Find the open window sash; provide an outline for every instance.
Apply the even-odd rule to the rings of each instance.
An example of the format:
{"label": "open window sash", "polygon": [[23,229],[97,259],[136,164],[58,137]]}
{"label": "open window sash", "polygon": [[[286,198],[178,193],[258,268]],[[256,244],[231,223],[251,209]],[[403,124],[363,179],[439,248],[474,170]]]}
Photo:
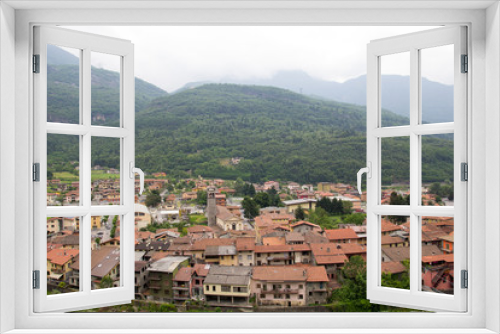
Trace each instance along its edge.
{"label": "open window sash", "polygon": [[[461,287],[461,271],[467,269],[467,240],[466,236],[467,212],[467,182],[461,181],[461,163],[467,163],[467,75],[462,63],[463,55],[467,55],[466,34],[466,27],[448,27],[373,41],[368,44],[367,57],[367,163],[371,168],[367,182],[368,251],[367,266],[367,297],[372,303],[433,311],[466,311],[467,290]],[[454,67],[452,71],[454,75],[453,102],[453,122],[430,124],[422,121],[422,86],[421,82],[422,64],[422,50],[453,44],[453,57]],[[454,157],[453,161],[454,197],[454,206],[424,206],[422,202],[422,135],[454,134]],[[423,272],[429,268],[422,264],[422,217],[454,217],[454,233],[453,266],[447,273],[455,277],[451,293],[445,294],[435,289],[423,288]],[[382,127],[381,78],[381,60],[383,56],[396,54],[409,52],[410,86],[410,114],[409,125]],[[406,216],[410,218],[409,236],[410,290],[382,286],[382,216]],[[410,196],[409,205],[382,205],[382,179],[381,162],[382,138],[403,137],[409,138],[410,148],[410,169],[409,174]],[[447,271],[445,266],[441,273]]]}
{"label": "open window sash", "polygon": [[[128,303],[134,298],[134,225],[134,135],[134,75],[133,44],[129,41],[52,27],[38,26],[34,28],[34,62],[33,66],[34,100],[34,164],[39,163],[39,181],[33,183],[34,201],[34,277],[39,270],[38,288],[34,287],[34,312],[61,312]],[[79,114],[74,124],[59,123],[47,119],[48,99],[48,45],[75,49],[79,54],[79,64],[74,66],[76,74],[75,86],[78,90],[79,99],[75,108]],[[78,204],[69,206],[47,206],[47,137],[54,134],[71,136],[78,139],[79,173],[79,186],[75,193],[79,198]],[[115,56],[120,65],[120,96],[117,102],[120,115],[120,124],[116,126],[97,126],[92,124],[91,68],[91,51]],[[91,145],[93,137],[114,138],[115,142],[119,141],[120,181],[119,202],[115,205],[93,205],[91,185]],[[95,288],[96,278],[92,271],[92,216],[99,217],[105,215],[116,215],[120,217],[120,248],[112,255],[119,259],[119,266],[114,267],[113,275],[120,278],[104,289]],[[48,217],[78,217],[73,231],[78,231],[79,238],[78,251],[71,250],[61,251],[62,263],[69,254],[76,257],[53,270],[53,264],[48,261]],[[58,287],[65,293],[48,295],[47,285],[49,272],[66,282]],[[67,276],[78,271],[79,284],[74,290],[64,289],[68,285]],[[79,262],[78,268],[70,268]]]}

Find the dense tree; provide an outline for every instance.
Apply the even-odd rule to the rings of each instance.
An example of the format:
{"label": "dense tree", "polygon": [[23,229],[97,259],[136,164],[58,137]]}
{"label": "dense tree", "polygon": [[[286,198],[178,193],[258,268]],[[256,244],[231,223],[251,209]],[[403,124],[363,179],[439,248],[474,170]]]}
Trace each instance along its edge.
{"label": "dense tree", "polygon": [[[410,205],[410,195],[403,196],[396,193],[397,192],[392,192],[390,196],[389,205]],[[407,222],[407,216],[388,216],[388,219],[392,222],[396,224],[402,224]]]}
{"label": "dense tree", "polygon": [[[341,288],[334,290],[330,299],[332,311],[341,312],[369,312],[392,311],[407,311],[407,310],[394,307],[370,303],[366,298],[366,288],[367,284],[366,271],[366,264],[361,256],[353,256],[349,261],[345,263],[344,267],[341,272],[342,280],[342,284]],[[398,277],[393,277],[389,274],[382,274],[382,286],[393,287],[404,289],[409,289],[408,269],[407,265],[407,269],[400,281]]]}
{"label": "dense tree", "polygon": [[242,206],[244,210],[244,214],[245,218],[252,219],[259,215],[259,207],[256,201],[251,198],[247,196],[246,196],[242,202]]}
{"label": "dense tree", "polygon": [[299,204],[299,206],[295,211],[295,216],[296,220],[305,220],[305,212],[301,206]]}
{"label": "dense tree", "polygon": [[344,223],[349,224],[362,225],[366,218],[366,214],[360,213],[355,213],[347,215],[343,219]]}
{"label": "dense tree", "polygon": [[162,201],[161,196],[158,190],[152,190],[147,194],[145,202],[146,206],[151,207],[157,207]]}
{"label": "dense tree", "polygon": [[208,196],[206,191],[199,190],[198,192],[197,190],[197,198],[196,200],[197,204],[202,205],[207,205],[207,196]]}
{"label": "dense tree", "polygon": [[258,192],[254,197],[255,202],[262,208],[270,206],[270,197],[268,193],[264,192]]}

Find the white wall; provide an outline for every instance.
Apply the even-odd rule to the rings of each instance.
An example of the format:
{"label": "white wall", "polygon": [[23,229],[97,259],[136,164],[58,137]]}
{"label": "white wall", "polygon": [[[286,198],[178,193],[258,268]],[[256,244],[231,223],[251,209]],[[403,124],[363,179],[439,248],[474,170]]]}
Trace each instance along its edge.
{"label": "white wall", "polygon": [[500,210],[500,175],[499,171],[500,161],[500,109],[500,8],[498,3],[488,7],[486,19],[486,91],[486,146],[486,169],[485,173],[488,179],[486,186],[486,217],[491,220],[494,224],[487,224],[486,237],[486,244],[491,253],[486,255],[486,301],[488,306],[486,310],[486,328],[500,333],[500,286],[491,282],[488,277],[500,277],[500,250],[499,246],[500,232],[499,226]]}
{"label": "white wall", "polygon": [[[11,79],[14,75],[15,63],[15,11],[7,5],[0,2],[0,53],[0,255],[0,273],[10,272],[14,274],[14,256],[3,257],[3,254],[11,254],[14,247],[13,241],[14,231],[14,198],[13,193],[15,189],[14,175],[15,153],[14,147],[15,109],[14,101],[15,87]],[[0,333],[14,328],[14,297],[15,275],[0,275]]]}

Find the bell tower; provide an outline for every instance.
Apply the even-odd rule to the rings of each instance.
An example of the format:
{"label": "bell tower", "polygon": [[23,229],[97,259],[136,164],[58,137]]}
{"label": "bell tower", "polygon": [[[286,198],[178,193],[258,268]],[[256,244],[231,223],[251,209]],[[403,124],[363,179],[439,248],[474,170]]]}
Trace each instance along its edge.
{"label": "bell tower", "polygon": [[216,213],[216,202],[215,195],[217,190],[214,186],[209,186],[207,189],[207,210],[208,226],[215,226],[216,224],[216,217],[215,219]]}

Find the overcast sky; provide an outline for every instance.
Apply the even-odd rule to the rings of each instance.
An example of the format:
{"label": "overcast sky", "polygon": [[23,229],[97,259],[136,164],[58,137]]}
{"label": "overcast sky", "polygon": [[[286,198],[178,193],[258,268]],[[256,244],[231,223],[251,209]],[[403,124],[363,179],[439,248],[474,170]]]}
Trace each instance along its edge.
{"label": "overcast sky", "polygon": [[[219,81],[224,78],[246,79],[271,78],[276,72],[284,70],[301,70],[313,77],[325,80],[342,82],[366,74],[366,45],[372,40],[429,29],[433,27],[336,27],[314,26],[259,27],[253,26],[238,27],[202,26],[172,26],[170,27],[67,27],[73,29],[130,40],[135,46],[135,72],[136,76],[171,92],[190,82],[203,81]],[[425,76],[431,80],[449,84],[453,83],[453,72],[443,68],[450,68],[449,58],[441,57],[439,52],[427,58],[425,64]],[[403,56],[393,60],[383,62],[383,74],[409,75],[408,58]],[[106,57],[92,56],[92,62],[94,66],[117,70],[116,63]]]}

